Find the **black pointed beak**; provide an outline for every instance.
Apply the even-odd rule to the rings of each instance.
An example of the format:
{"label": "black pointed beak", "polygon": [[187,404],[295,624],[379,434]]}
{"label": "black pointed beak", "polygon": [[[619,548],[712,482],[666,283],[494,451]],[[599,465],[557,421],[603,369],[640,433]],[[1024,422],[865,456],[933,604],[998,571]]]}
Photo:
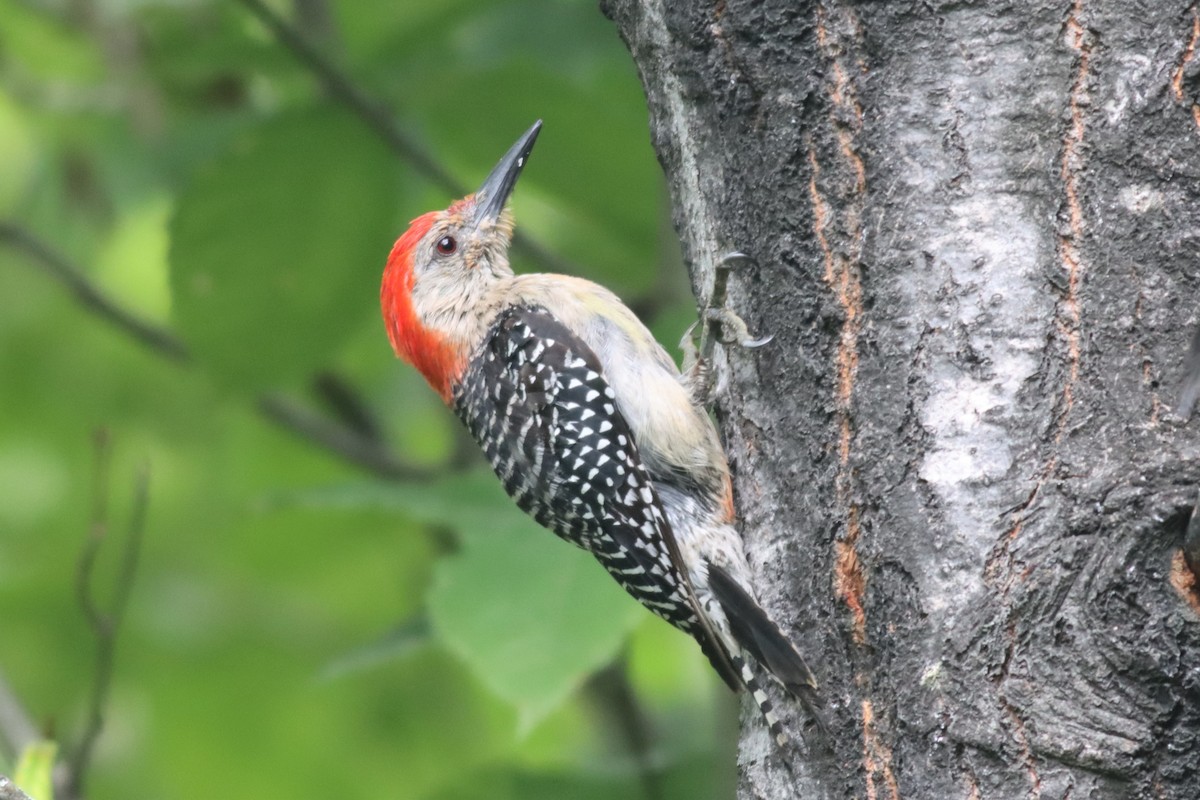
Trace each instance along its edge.
{"label": "black pointed beak", "polygon": [[475,194],[477,206],[476,224],[495,221],[500,215],[530,154],[543,122],[538,119],[510,148],[493,169]]}

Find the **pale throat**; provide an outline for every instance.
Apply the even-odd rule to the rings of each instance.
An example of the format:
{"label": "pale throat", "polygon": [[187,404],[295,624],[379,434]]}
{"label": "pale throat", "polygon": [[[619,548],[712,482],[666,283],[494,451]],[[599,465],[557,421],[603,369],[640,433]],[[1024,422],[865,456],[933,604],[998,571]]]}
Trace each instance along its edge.
{"label": "pale throat", "polygon": [[513,277],[506,260],[502,255],[499,264],[493,261],[468,270],[425,275],[414,287],[412,293],[413,309],[420,323],[427,328],[440,334],[447,342],[468,353],[477,346],[505,302],[507,287]]}

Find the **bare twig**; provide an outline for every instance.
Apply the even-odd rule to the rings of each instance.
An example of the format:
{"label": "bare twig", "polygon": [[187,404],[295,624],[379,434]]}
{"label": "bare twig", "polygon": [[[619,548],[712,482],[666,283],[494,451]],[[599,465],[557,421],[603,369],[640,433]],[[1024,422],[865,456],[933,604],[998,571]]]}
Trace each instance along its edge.
{"label": "bare twig", "polygon": [[630,682],[625,657],[620,657],[595,675],[589,684],[598,708],[608,715],[619,730],[629,752],[637,766],[639,778],[645,800],[660,800],[665,797],[660,774],[651,760],[652,736],[649,724],[639,703],[634,689]]}
{"label": "bare twig", "polygon": [[[330,96],[360,118],[391,150],[419,173],[454,197],[464,196],[469,190],[438,162],[422,144],[399,127],[385,107],[360,88],[296,28],[261,0],[239,0],[301,64],[321,82]],[[522,254],[542,267],[555,272],[576,273],[573,265],[520,231],[514,234],[513,244]]]}
{"label": "bare twig", "polygon": [[66,797],[80,797],[95,745],[102,730],[114,672],[117,640],[128,606],[143,542],[149,494],[149,469],[143,466],[135,480],[133,506],[108,612],[102,611],[94,593],[93,580],[98,551],[106,539],[108,526],[107,509],[111,467],[111,449],[108,435],[102,431],[96,435],[95,497],[88,539],[81,554],[77,583],[82,608],[96,641],[96,663],[89,703],[88,717],[78,745],[68,760],[68,767],[62,793]]}
{"label": "bare twig", "polygon": [[314,46],[293,26],[261,0],[239,0],[302,65],[322,83],[330,95],[359,117],[389,148],[430,181],[454,195],[464,195],[467,190],[418,142],[395,125],[387,111],[358,87]]}
{"label": "bare twig", "polygon": [[[126,333],[153,352],[176,363],[187,364],[191,361],[187,348],[172,332],[142,320],[116,303],[88,278],[82,269],[28,231],[13,223],[0,220],[0,242],[7,242],[22,251],[49,276],[72,291],[83,307]],[[260,397],[259,410],[269,420],[311,443],[333,452],[351,462],[389,480],[429,479],[446,473],[442,468],[431,469],[406,465],[389,452],[381,442],[351,427],[305,410],[297,402],[275,395]],[[342,385],[342,391],[350,391],[348,386]]]}
{"label": "bare twig", "polygon": [[70,290],[83,306],[125,332],[138,342],[164,357],[177,362],[185,362],[188,358],[187,348],[171,332],[142,319],[119,306],[108,297],[64,256],[51,248],[24,228],[10,221],[0,220],[0,240],[26,253],[46,273]]}
{"label": "bare twig", "polygon": [[407,464],[397,459],[377,441],[357,433],[353,429],[314,412],[292,399],[281,395],[269,394],[258,398],[258,408],[267,419],[340,456],[345,460],[388,480],[411,481],[429,480],[445,474],[445,470],[425,468]]}
{"label": "bare twig", "polygon": [[94,433],[93,507],[89,525],[89,533],[82,549],[77,567],[76,593],[80,606],[89,625],[94,630],[107,628],[108,621],[95,603],[95,596],[91,582],[95,569],[95,562],[108,531],[107,511],[111,462],[111,441],[107,430],[101,429]]}
{"label": "bare twig", "polygon": [[378,445],[385,439],[380,421],[358,392],[341,376],[331,371],[324,371],[315,375],[311,383],[312,391],[329,413],[342,424],[363,438]]}
{"label": "bare twig", "polygon": [[336,45],[334,17],[328,0],[293,0],[292,5],[298,28],[307,36],[327,47]]}

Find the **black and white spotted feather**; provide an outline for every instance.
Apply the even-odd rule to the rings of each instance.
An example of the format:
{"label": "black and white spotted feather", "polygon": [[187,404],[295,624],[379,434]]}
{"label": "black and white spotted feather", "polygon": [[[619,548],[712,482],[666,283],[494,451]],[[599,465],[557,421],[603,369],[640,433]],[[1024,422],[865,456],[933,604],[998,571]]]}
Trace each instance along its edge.
{"label": "black and white spotted feather", "polygon": [[660,501],[599,361],[589,346],[544,309],[518,307],[501,312],[454,393],[452,404],[517,505],[557,535],[591,552],[627,592],[657,615],[695,637],[723,677],[734,686],[741,678],[729,663],[728,655],[699,614]]}

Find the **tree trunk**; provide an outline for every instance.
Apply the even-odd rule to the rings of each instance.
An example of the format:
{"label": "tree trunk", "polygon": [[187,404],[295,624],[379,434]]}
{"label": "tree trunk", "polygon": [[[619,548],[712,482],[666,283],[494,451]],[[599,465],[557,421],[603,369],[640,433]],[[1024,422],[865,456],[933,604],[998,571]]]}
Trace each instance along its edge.
{"label": "tree trunk", "polygon": [[[763,601],[808,654],[829,707],[832,741],[811,730],[791,753],[773,751],[756,718],[745,714],[739,795],[748,798],[1200,798],[1200,600],[1180,547],[1200,482],[1200,425],[1186,426],[1172,410],[1197,312],[1200,253],[1200,62],[1197,8],[1180,1],[812,3],[795,0],[720,0],[705,6],[665,0],[606,0],[605,11],[615,21],[640,70],[651,110],[653,140],[669,182],[677,227],[699,297],[705,295],[716,258],[731,249],[746,251],[757,262],[731,278],[731,304],[755,332],[775,335],[768,348],[729,352],[717,412],[730,454],[743,530]],[[788,727],[800,731],[804,715],[785,701]]]}

